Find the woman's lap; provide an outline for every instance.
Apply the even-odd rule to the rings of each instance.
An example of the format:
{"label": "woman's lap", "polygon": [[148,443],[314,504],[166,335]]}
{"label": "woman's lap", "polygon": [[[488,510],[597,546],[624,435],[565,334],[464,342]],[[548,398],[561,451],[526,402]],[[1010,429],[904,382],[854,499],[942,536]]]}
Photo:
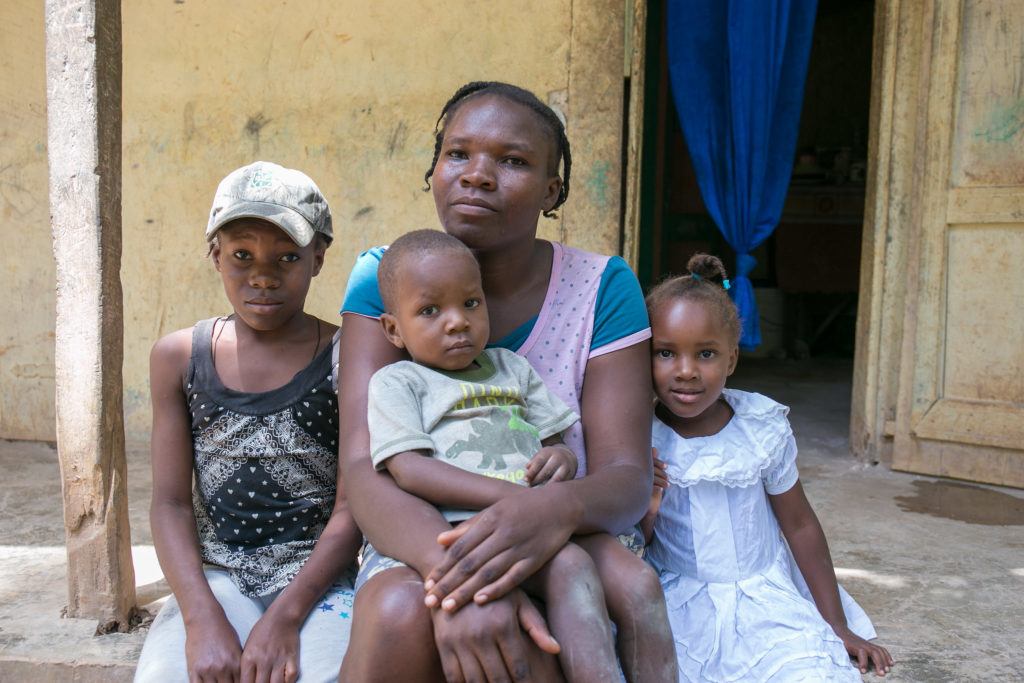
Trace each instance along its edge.
{"label": "woman's lap", "polygon": [[[341,681],[391,680],[444,681],[434,639],[433,624],[429,609],[423,603],[424,591],[421,577],[414,570],[403,563],[378,553],[367,544],[364,548],[359,575],[356,581],[356,619],[352,628],[350,653],[345,661]],[[524,632],[531,669],[538,680],[557,681],[563,680],[556,658],[541,651]]]}

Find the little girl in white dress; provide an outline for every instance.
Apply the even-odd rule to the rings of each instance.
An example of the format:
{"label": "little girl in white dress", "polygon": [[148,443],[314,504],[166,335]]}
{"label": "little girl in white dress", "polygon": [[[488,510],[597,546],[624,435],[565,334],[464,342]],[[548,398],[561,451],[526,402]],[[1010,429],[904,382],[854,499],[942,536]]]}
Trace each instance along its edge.
{"label": "little girl in white dress", "polygon": [[680,681],[858,681],[871,663],[879,676],[887,673],[894,662],[885,648],[866,641],[876,634],[866,614],[837,583],[825,537],[797,477],[795,440],[786,416],[789,409],[762,395],[723,388],[737,361],[740,326],[735,307],[725,291],[729,284],[720,259],[699,254],[689,259],[689,274],[662,283],[647,296],[653,335],[653,377],[658,400],[651,432],[658,454],[655,493],[642,526],[649,542],[647,558],[660,574],[676,646]]}

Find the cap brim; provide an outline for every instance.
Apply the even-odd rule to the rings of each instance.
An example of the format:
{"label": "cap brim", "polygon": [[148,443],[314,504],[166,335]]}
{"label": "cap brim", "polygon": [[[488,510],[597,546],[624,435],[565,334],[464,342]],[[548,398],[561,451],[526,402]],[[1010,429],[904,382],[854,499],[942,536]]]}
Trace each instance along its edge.
{"label": "cap brim", "polygon": [[262,202],[244,202],[236,205],[218,214],[215,220],[208,225],[206,232],[207,241],[212,240],[217,231],[229,222],[244,218],[253,218],[265,220],[275,225],[284,231],[299,247],[306,247],[313,239],[315,231],[308,221],[299,213],[289,208],[277,204]]}

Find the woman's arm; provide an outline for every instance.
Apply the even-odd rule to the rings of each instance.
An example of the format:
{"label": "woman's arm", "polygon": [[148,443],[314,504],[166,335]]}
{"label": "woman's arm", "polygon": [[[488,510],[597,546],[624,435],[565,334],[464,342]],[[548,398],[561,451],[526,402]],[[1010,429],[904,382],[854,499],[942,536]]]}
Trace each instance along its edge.
{"label": "woman's arm", "polygon": [[857,658],[861,673],[866,673],[869,661],[873,663],[877,674],[882,675],[888,672],[893,662],[892,657],[885,648],[866,641],[849,630],[840,598],[834,569],[824,532],[804,493],[801,484],[798,479],[794,486],[784,493],[768,496],[782,531],[821,615],[843,641],[848,652]]}
{"label": "woman's arm", "polygon": [[192,482],[193,464],[190,421],[181,381],[187,369],[191,348],[191,329],[171,333],[157,342],[151,352],[150,375],[153,415],[151,442],[152,481],[153,487],[150,520],[154,543],[161,567],[179,605],[186,630],[186,660],[190,676],[200,680],[232,680],[238,677],[242,650],[237,635],[211,590],[203,572],[192,502]]}
{"label": "woman's arm", "polygon": [[645,341],[589,360],[581,400],[589,472],[584,478],[533,488],[509,499],[502,500],[438,539],[449,548],[443,559],[428,576],[429,601],[457,608],[472,600],[481,603],[504,594],[535,572],[557,552],[572,535],[606,531],[614,534],[636,523],[646,511],[652,485],[650,438],[651,394],[649,342]]}

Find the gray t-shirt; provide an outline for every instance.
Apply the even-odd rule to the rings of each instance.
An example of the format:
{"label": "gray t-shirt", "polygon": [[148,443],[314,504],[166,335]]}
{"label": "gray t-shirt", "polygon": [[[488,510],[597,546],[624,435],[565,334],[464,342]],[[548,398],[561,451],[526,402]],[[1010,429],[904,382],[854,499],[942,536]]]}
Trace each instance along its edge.
{"label": "gray t-shirt", "polygon": [[[371,455],[375,468],[382,469],[387,458],[404,451],[425,450],[433,457],[468,471],[525,485],[525,469],[528,462],[541,449],[541,440],[565,431],[580,418],[547,388],[525,358],[505,349],[488,349],[475,360],[479,367],[453,372],[437,370],[408,361],[401,361],[378,370],[370,380],[368,400],[368,423],[371,439]],[[441,509],[448,521],[460,521],[470,518],[476,511]]]}

